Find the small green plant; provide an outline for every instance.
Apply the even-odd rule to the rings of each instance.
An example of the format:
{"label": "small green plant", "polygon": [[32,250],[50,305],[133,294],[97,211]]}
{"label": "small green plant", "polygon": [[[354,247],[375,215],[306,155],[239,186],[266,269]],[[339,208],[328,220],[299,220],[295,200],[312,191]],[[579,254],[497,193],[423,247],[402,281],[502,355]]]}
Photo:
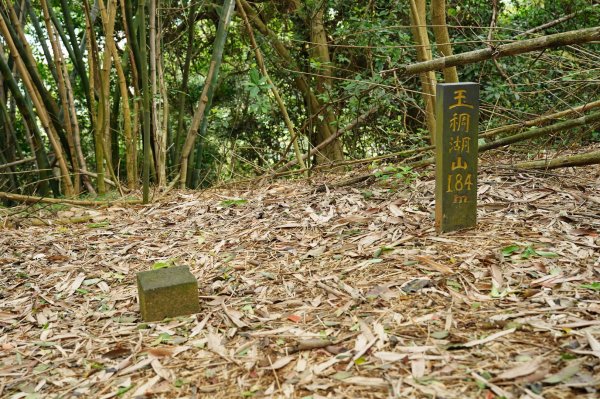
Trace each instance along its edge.
{"label": "small green plant", "polygon": [[532,257],[536,257],[555,258],[559,255],[553,252],[535,249],[532,245],[526,245],[512,244],[501,249],[501,253],[504,258],[519,254],[521,259],[528,259]]}
{"label": "small green plant", "polygon": [[420,175],[409,166],[405,165],[399,166],[389,165],[382,168],[376,169],[373,173],[377,181],[382,182],[390,182],[393,184],[402,183],[406,185],[409,185],[417,179]]}
{"label": "small green plant", "polygon": [[177,260],[177,258],[171,258],[164,261],[155,262],[152,266],[152,270],[162,269],[163,268],[167,268],[175,266],[175,264]]}
{"label": "small green plant", "polygon": [[220,205],[227,208],[228,207],[243,205],[247,203],[248,201],[245,199],[229,199],[221,201]]}
{"label": "small green plant", "polygon": [[582,284],[580,287],[582,288],[600,292],[600,282],[591,282],[593,283]]}
{"label": "small green plant", "polygon": [[110,222],[108,221],[104,221],[96,223],[91,223],[87,224],[87,227],[90,228],[102,228],[110,226]]}

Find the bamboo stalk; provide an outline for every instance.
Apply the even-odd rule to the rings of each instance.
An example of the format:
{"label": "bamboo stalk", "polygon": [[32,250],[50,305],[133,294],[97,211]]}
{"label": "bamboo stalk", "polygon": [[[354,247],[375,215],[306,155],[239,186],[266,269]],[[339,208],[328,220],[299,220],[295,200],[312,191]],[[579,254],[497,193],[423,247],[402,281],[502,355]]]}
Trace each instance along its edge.
{"label": "bamboo stalk", "polygon": [[31,81],[31,77],[21,57],[20,57],[14,42],[10,34],[3,15],[0,18],[0,31],[4,37],[10,50],[22,80],[34,103],[40,121],[46,132],[50,142],[55,151],[55,155],[61,171],[65,191],[65,195],[72,196],[74,192],[72,183],[64,156],[64,151],[60,142],[58,135],[50,121],[49,116],[45,107],[39,96],[41,96]]}
{"label": "bamboo stalk", "polygon": [[23,31],[23,27],[10,1],[4,9],[8,12],[8,16],[3,16],[7,25],[5,35],[11,36],[11,40],[14,48],[10,52],[19,53],[24,68],[27,72],[33,87],[35,87],[38,99],[43,103],[49,118],[49,121],[53,126],[57,136],[64,146],[69,147],[64,134],[64,127],[60,115],[60,110],[56,102],[46,87],[37,69],[37,63],[32,54],[31,48]]}
{"label": "bamboo stalk", "polygon": [[180,171],[180,188],[185,188],[187,176],[188,160],[193,149],[196,135],[202,121],[203,116],[208,103],[208,97],[209,83],[212,79],[212,77],[215,72],[215,61],[211,61],[203,90],[200,97],[200,101],[195,112],[182,149]]}
{"label": "bamboo stalk", "polygon": [[161,41],[162,23],[159,14],[157,17],[158,28],[156,38],[157,56],[157,75],[158,85],[161,101],[158,114],[162,120],[160,139],[160,149],[159,154],[163,168],[164,175],[162,177],[165,186],[167,183],[167,177],[166,172],[168,147],[169,125],[169,113],[170,109],[169,104],[169,99],[167,89],[167,84],[164,75],[163,66],[164,62]]}
{"label": "bamboo stalk", "polygon": [[187,181],[187,177],[188,159],[193,148],[197,132],[200,125],[206,123],[205,114],[210,107],[218,73],[222,57],[228,29],[233,13],[235,6],[235,0],[224,0],[220,19],[214,44],[213,52],[204,88],[200,98],[200,102],[196,110],[183,147],[181,156],[180,183],[180,187],[184,188]]}
{"label": "bamboo stalk", "polygon": [[27,0],[26,3],[28,14],[32,23],[34,29],[39,39],[39,43],[41,47],[51,73],[55,81],[58,81],[58,77],[56,67],[52,61],[52,57],[48,48],[47,43],[45,39],[44,33],[40,25],[40,23],[35,11],[31,5],[29,0]]}
{"label": "bamboo stalk", "polygon": [[[446,18],[446,0],[431,0],[431,14],[432,26],[436,42],[436,46],[443,56],[449,56],[453,55],[451,42],[447,27]],[[444,79],[445,83],[455,83],[459,81],[456,67],[443,68]]]}
{"label": "bamboo stalk", "polygon": [[143,133],[143,203],[149,203],[149,190],[151,154],[151,117],[150,100],[148,82],[148,69],[145,65],[147,58],[146,46],[147,42],[145,24],[146,24],[145,11],[145,0],[139,0],[138,5],[138,13],[139,29],[138,36],[140,52],[140,63],[138,64],[141,71],[141,89],[142,99]]}
{"label": "bamboo stalk", "polygon": [[[127,50],[123,55],[122,65],[124,73],[127,69],[128,65],[132,75],[130,84],[133,86],[134,97],[133,102],[133,115],[138,115],[139,107],[141,100],[139,85],[138,73],[135,54],[137,47],[137,39],[132,30],[131,11],[131,2],[124,0],[120,0],[121,11],[122,15],[122,22],[127,40]],[[126,141],[126,149],[128,160],[132,165],[132,171],[128,171],[128,185],[133,184],[133,187],[136,187],[138,183],[138,148],[139,124],[135,123],[131,124],[131,107],[127,102],[130,117],[128,118],[130,129],[130,146],[128,150]],[[124,108],[124,118],[126,114]]]}
{"label": "bamboo stalk", "polygon": [[[123,132],[125,141],[126,171],[128,188],[132,189],[135,188],[137,178],[135,170],[136,156],[136,144],[132,134],[131,121],[131,114],[129,102],[129,95],[126,78],[116,46],[114,39],[107,37],[106,42],[107,47],[114,62],[114,66],[117,73],[117,78],[119,86],[119,91],[122,98],[121,102],[123,125]],[[111,16],[108,15],[101,1],[99,1],[102,22],[106,33],[111,30],[109,26]],[[113,13],[116,13],[116,0],[111,0]],[[114,24],[114,14],[112,23]]]}
{"label": "bamboo stalk", "polygon": [[88,0],[84,0],[84,7],[86,26],[87,38],[86,42],[88,54],[89,82],[90,97],[90,107],[91,111],[90,115],[95,147],[94,147],[97,178],[96,183],[98,194],[105,194],[106,190],[104,168],[104,147],[102,143],[102,137],[99,123],[97,103],[95,99],[97,81],[99,81],[99,73],[98,66],[99,62],[98,57],[97,45],[94,32],[92,28],[92,19],[90,13],[90,8]]}
{"label": "bamboo stalk", "polygon": [[[432,59],[432,54],[429,40],[426,28],[425,7],[425,0],[410,0],[410,10],[411,28],[417,47],[417,61],[425,62]],[[430,136],[430,140],[431,144],[435,144],[435,130],[436,126],[435,115],[435,92],[436,78],[433,71],[424,71],[419,74],[423,93],[423,98],[425,105],[425,110],[426,122]]]}
{"label": "bamboo stalk", "polygon": [[270,78],[264,62],[264,59],[261,51],[255,39],[252,27],[244,10],[239,0],[237,0],[238,8],[244,21],[249,37],[251,45],[254,50],[256,60],[263,75],[266,79],[271,89],[271,91],[276,100],[282,114],[290,135],[291,140],[293,144],[297,162],[302,169],[306,167],[298,144],[297,135],[294,125],[290,118],[283,100],[280,95],[278,90]]}
{"label": "bamboo stalk", "polygon": [[538,26],[525,31],[516,36],[517,37],[529,35],[538,32],[555,26],[571,19],[585,12],[592,11],[596,7],[600,7],[600,4],[594,4],[589,7],[583,8],[576,11],[570,14],[565,15],[561,17]]}
{"label": "bamboo stalk", "polygon": [[[541,128],[530,129],[529,131],[518,134],[479,146],[479,153],[503,146],[530,139],[536,138],[541,136],[584,126],[588,124],[596,123],[600,121],[600,112],[599,112],[571,120],[558,123]],[[404,158],[434,150],[435,146],[423,147],[379,156],[363,159],[332,163],[328,165],[324,164],[315,167],[315,169],[331,168],[351,165],[368,163],[393,158]],[[243,182],[251,182],[268,177],[281,177],[305,172],[301,169],[296,170],[279,172],[266,176],[262,176],[256,179],[250,179]],[[432,157],[406,164],[412,167],[421,167],[434,164],[435,159]],[[372,176],[372,174],[358,176],[356,181],[363,181]]]}
{"label": "bamboo stalk", "polygon": [[584,116],[544,127],[533,129],[507,137],[502,138],[492,142],[483,144],[479,146],[479,151],[485,151],[525,140],[536,138],[541,136],[559,131],[567,131],[571,129],[600,121],[600,112],[596,112]]}
{"label": "bamboo stalk", "polygon": [[518,130],[527,127],[538,126],[552,120],[564,117],[576,113],[581,115],[586,111],[600,107],[600,100],[578,106],[552,114],[543,115],[537,118],[522,122],[521,123],[511,124],[488,130],[479,135],[480,138],[495,136],[500,134]]}
{"label": "bamboo stalk", "polygon": [[154,143],[155,167],[157,180],[156,182],[159,187],[166,185],[166,141],[163,137],[164,133],[158,119],[158,108],[157,99],[158,95],[157,74],[157,61],[158,57],[157,50],[157,41],[156,24],[157,20],[156,5],[156,0],[149,0],[149,47],[150,85],[152,94],[150,99],[151,105],[152,131],[154,139],[153,142]]}
{"label": "bamboo stalk", "polygon": [[79,159],[76,152],[74,141],[74,133],[72,129],[72,123],[65,80],[68,80],[68,75],[64,76],[63,65],[63,59],[61,50],[59,49],[58,40],[56,33],[51,22],[50,14],[48,10],[48,5],[46,0],[40,0],[42,8],[44,20],[54,57],[54,62],[56,66],[57,76],[57,86],[63,112],[64,125],[66,132],[66,136],[70,154],[71,164],[75,173],[74,180],[74,194],[76,195],[80,193]]}
{"label": "bamboo stalk", "polygon": [[[324,147],[328,145],[331,140],[335,140],[343,134],[353,129],[357,126],[365,122],[370,116],[374,114],[379,110],[379,106],[377,106],[370,109],[366,112],[358,117],[351,123],[337,130],[335,134],[331,136],[326,140],[321,143],[310,150],[308,154],[302,155],[302,159],[306,159],[310,156],[314,155]],[[282,172],[297,164],[297,161],[290,161],[277,170],[277,174],[278,173]],[[304,169],[305,165],[300,168]]]}
{"label": "bamboo stalk", "polygon": [[184,64],[182,74],[182,78],[177,109],[178,114],[176,131],[174,136],[173,149],[172,153],[174,154],[172,160],[174,165],[179,165],[180,155],[182,146],[180,144],[184,128],[184,110],[187,102],[186,100],[188,96],[187,90],[188,86],[189,74],[194,46],[193,45],[195,26],[194,22],[195,20],[197,3],[192,3],[187,20],[188,25],[187,34],[187,46]]}
{"label": "bamboo stalk", "polygon": [[[99,124],[101,127],[101,143],[104,153],[104,160],[109,174],[115,182],[121,195],[124,195],[113,167],[113,159],[111,151],[111,141],[112,139],[110,129],[110,75],[112,64],[112,58],[110,46],[105,46],[103,53],[101,70],[99,75],[100,79],[99,112]],[[105,8],[103,0],[98,0],[101,16],[104,22],[105,40],[109,41],[113,41],[116,13],[116,0],[109,0]],[[115,63],[119,62],[120,58],[116,58]]]}
{"label": "bamboo stalk", "polygon": [[91,103],[89,96],[90,95],[88,75],[86,73],[85,62],[84,64],[82,51],[78,45],[77,38],[73,25],[69,4],[68,0],[61,0],[61,8],[63,15],[67,32],[69,36],[73,50],[74,60],[73,59],[74,65],[81,80],[83,90],[86,97],[87,103],[90,113],[92,112]]}

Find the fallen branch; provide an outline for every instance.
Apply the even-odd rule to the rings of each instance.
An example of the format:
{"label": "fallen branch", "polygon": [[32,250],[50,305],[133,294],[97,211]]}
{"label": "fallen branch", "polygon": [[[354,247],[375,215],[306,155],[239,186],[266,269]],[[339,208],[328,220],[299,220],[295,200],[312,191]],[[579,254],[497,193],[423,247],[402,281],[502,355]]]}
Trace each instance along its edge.
{"label": "fallen branch", "polygon": [[[80,174],[96,178],[97,179],[98,178],[98,174],[90,171],[84,170],[80,170]],[[114,187],[116,187],[116,186],[115,182],[105,177],[104,180],[105,183]]]}
{"label": "fallen branch", "polygon": [[38,203],[61,204],[65,204],[83,206],[102,206],[114,204],[139,204],[143,202],[140,200],[118,200],[94,201],[78,200],[55,198],[39,197],[0,192],[0,199],[10,200],[23,203]]}
{"label": "fallen branch", "polygon": [[540,128],[533,129],[511,136],[499,139],[495,141],[481,145],[478,150],[481,152],[518,142],[535,138],[560,131],[566,131],[589,124],[600,121],[600,112],[596,112],[588,115]]}
{"label": "fallen branch", "polygon": [[522,128],[529,127],[538,126],[550,121],[574,114],[581,114],[586,111],[600,107],[600,100],[588,103],[552,114],[548,114],[529,120],[519,123],[511,124],[487,130],[478,136],[481,138],[495,136],[499,134],[506,133],[518,130]]}
{"label": "fallen branch", "polygon": [[595,164],[600,164],[600,151],[595,151],[589,153],[572,155],[557,157],[553,159],[545,159],[532,161],[522,162],[515,165],[516,168],[529,169],[542,169],[547,170],[565,167],[579,166],[583,166]]}
{"label": "fallen branch", "polygon": [[0,166],[0,170],[1,170],[15,166],[26,163],[35,161],[35,157],[29,157],[31,158],[27,158],[19,160],[1,165]]}
{"label": "fallen branch", "polygon": [[395,71],[402,76],[408,76],[430,71],[439,70],[446,68],[471,64],[490,59],[516,55],[529,52],[555,47],[586,43],[591,41],[600,40],[600,27],[589,28],[565,32],[524,40],[520,40],[510,43],[488,48],[476,50],[450,56],[437,58],[431,61],[419,62],[413,64],[401,66],[384,72],[390,72]]}

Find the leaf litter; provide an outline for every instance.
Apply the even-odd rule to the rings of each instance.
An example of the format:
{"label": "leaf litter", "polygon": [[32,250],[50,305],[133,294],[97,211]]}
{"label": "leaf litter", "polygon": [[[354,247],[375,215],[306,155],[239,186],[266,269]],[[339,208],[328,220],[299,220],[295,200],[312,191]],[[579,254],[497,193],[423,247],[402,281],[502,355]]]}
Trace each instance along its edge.
{"label": "leaf litter", "polygon": [[[427,172],[409,186],[390,187],[380,182],[369,187],[369,196],[361,186],[339,187],[319,192],[315,188],[332,177],[196,192],[174,192],[153,205],[89,210],[75,207],[27,211],[33,216],[3,215],[0,242],[0,397],[10,398],[133,398],[266,397],[297,398],[354,397],[369,398],[596,398],[600,396],[600,234],[600,167],[593,166],[546,175],[484,168],[480,174],[478,226],[471,230],[439,235],[433,230],[434,182]],[[139,318],[134,275],[141,270],[187,264],[199,282],[202,313],[144,324]],[[70,217],[87,223],[69,223]]]}

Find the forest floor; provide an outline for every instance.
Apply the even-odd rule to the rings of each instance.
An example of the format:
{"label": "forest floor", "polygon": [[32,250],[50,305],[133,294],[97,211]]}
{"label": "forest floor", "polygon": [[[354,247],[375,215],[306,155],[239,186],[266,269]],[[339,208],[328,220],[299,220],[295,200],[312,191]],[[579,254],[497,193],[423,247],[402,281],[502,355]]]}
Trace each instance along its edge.
{"label": "forest floor", "polygon": [[[482,164],[479,179],[478,225],[474,229],[441,235],[434,232],[434,182],[431,168],[409,185],[391,180],[316,191],[319,184],[341,180],[335,174],[308,180],[258,184],[250,189],[232,188],[200,192],[178,191],[148,206],[115,205],[97,209],[55,205],[4,209],[0,223],[0,398],[111,398],[115,397],[196,398],[275,397],[296,398],[600,398],[600,165],[545,173],[518,171]],[[140,321],[135,273],[164,265],[187,265],[199,281],[201,313],[154,323]]]}

